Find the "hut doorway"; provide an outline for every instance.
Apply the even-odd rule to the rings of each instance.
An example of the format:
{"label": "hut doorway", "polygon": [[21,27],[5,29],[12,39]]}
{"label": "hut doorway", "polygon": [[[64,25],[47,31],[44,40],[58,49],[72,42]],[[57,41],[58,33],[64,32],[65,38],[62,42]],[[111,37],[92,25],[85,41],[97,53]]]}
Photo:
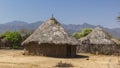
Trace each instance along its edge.
{"label": "hut doorway", "polygon": [[71,57],[71,46],[69,45],[68,44],[66,48],[67,52],[67,57]]}

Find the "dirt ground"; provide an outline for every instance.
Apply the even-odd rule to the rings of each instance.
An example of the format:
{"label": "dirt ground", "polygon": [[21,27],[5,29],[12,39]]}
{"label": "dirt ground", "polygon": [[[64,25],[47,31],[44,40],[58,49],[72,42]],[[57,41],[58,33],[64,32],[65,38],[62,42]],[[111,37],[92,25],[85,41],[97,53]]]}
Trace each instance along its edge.
{"label": "dirt ground", "polygon": [[[0,50],[0,68],[56,68],[54,67],[58,62],[62,61],[64,63],[70,63],[74,65],[74,67],[72,68],[120,68],[120,61],[118,60],[120,57],[118,59],[118,56],[112,56],[98,55],[86,54],[82,53],[78,54],[78,57],[72,58],[57,58],[51,57],[35,56],[26,56],[22,55],[23,51],[24,50]],[[89,60],[86,59],[88,59],[87,56],[89,56]]]}

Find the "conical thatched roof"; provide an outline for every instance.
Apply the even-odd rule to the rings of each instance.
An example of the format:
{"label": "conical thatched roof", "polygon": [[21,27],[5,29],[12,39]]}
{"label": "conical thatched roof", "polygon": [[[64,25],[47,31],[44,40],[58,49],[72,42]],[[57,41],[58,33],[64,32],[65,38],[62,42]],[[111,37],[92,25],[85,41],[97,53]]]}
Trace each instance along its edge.
{"label": "conical thatched roof", "polygon": [[111,39],[109,35],[107,34],[109,33],[107,33],[100,28],[101,27],[95,27],[97,28],[93,29],[93,31],[89,34],[83,39],[82,38],[82,43],[95,44],[115,44]]}
{"label": "conical thatched roof", "polygon": [[79,44],[78,40],[77,40],[74,38],[68,35],[67,31],[66,33],[64,29],[58,21],[53,17],[51,18],[44,23],[38,27],[39,28],[34,31],[36,32],[32,32],[34,33],[28,37],[22,44],[23,45],[29,44],[31,42],[35,42],[39,44],[44,43],[48,43],[59,44],[63,44],[78,45]]}

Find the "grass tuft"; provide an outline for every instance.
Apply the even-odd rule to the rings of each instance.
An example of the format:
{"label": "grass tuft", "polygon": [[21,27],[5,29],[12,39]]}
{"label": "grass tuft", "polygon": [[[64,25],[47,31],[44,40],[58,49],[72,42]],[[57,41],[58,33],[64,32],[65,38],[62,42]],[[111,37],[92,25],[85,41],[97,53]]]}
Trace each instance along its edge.
{"label": "grass tuft", "polygon": [[59,62],[54,66],[57,67],[74,67],[73,64],[69,63],[64,63],[61,61]]}

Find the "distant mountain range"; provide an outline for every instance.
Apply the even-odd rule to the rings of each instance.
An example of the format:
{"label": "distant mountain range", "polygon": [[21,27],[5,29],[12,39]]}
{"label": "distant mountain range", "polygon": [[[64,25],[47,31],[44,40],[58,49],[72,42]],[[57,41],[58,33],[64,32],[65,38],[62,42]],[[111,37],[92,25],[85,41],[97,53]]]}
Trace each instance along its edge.
{"label": "distant mountain range", "polygon": [[[44,22],[43,21],[39,21],[32,23],[28,24],[27,22],[21,21],[11,21],[13,22],[9,22],[4,24],[0,24],[0,33],[1,33],[7,30],[13,31],[17,30],[16,31],[23,29],[23,28],[28,29],[35,29],[40,25]],[[82,28],[94,28],[97,26],[86,23],[83,23],[85,24],[74,25],[76,24],[62,24],[62,25],[66,30],[68,33],[72,34],[74,32],[80,32]],[[113,36],[113,37],[120,38],[120,28],[114,28],[110,29],[112,28],[107,28],[99,25],[102,29],[103,27],[103,31],[104,30]]]}

